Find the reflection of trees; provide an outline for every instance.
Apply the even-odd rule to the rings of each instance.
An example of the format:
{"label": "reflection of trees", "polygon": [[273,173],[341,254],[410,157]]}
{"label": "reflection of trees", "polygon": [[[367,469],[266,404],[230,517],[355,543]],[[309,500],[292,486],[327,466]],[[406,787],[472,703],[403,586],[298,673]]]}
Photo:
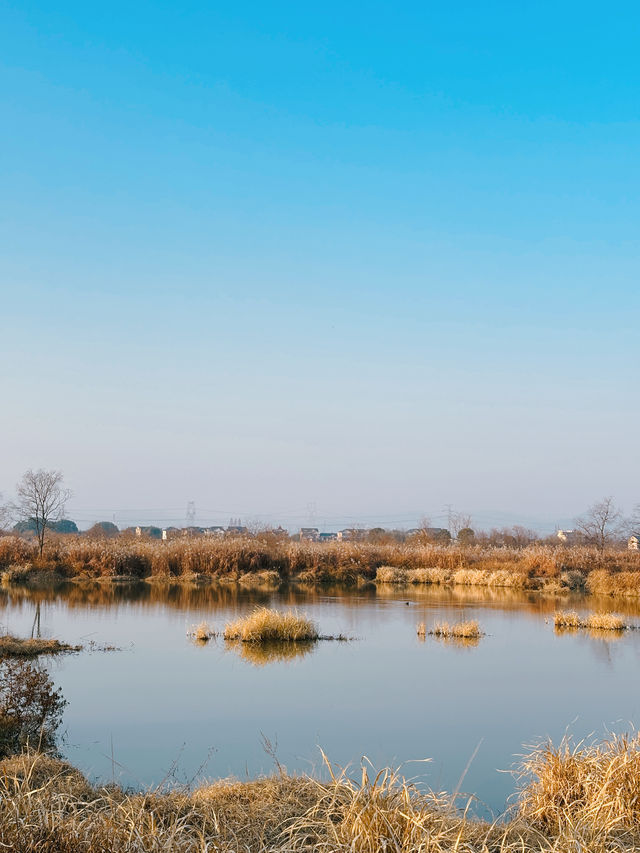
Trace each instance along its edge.
{"label": "reflection of trees", "polygon": [[315,641],[297,642],[281,642],[253,643],[238,641],[225,641],[225,647],[237,653],[240,657],[256,666],[263,666],[272,663],[291,660],[304,657],[312,653],[318,645]]}

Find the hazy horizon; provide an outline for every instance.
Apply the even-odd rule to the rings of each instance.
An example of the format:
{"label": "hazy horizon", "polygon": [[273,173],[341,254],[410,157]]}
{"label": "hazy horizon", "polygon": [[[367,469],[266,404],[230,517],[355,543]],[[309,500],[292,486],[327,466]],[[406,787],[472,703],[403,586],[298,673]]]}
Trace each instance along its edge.
{"label": "hazy horizon", "polygon": [[629,512],[638,502],[638,233],[640,204],[637,40],[640,14],[634,5],[615,17],[576,3],[520,7],[504,3],[324,5],[321,10],[286,2],[263,4],[115,4],[104,10],[67,0],[55,6],[9,1],[1,9],[0,101],[7,130],[0,140],[4,210],[0,239],[2,407],[0,417],[0,491],[9,498],[25,468],[60,468],[74,495],[67,514],[80,520],[180,521],[193,500],[199,522],[228,523],[229,517],[333,526],[367,522],[412,527],[424,514],[440,525],[447,505],[471,514],[479,528],[519,522],[545,531],[566,523],[607,494]]}

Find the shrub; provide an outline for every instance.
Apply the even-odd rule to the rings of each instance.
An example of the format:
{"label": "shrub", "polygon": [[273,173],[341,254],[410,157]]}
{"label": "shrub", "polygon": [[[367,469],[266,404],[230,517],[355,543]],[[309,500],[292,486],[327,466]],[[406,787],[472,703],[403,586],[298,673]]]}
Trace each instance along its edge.
{"label": "shrub", "polygon": [[54,741],[55,733],[61,721],[63,710],[66,704],[59,689],[55,689],[46,672],[29,663],[15,659],[0,660],[0,756],[6,756],[17,752],[25,745],[41,748],[52,748]]}

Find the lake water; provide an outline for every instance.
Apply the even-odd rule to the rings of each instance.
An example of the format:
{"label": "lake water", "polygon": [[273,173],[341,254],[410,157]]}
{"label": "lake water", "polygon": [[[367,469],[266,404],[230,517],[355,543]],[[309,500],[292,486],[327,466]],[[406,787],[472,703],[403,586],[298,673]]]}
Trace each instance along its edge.
{"label": "lake water", "polygon": [[[525,746],[548,736],[558,741],[567,730],[578,738],[629,729],[640,722],[640,630],[617,636],[555,633],[551,618],[555,608],[613,609],[640,625],[639,602],[547,597],[540,594],[466,588],[368,588],[350,592],[291,589],[277,592],[243,590],[235,586],[103,585],[96,583],[35,592],[0,587],[0,621],[12,634],[29,635],[39,607],[41,634],[72,643],[113,644],[122,650],[112,652],[92,651],[42,660],[67,700],[62,749],[71,762],[94,778],[142,788],[167,779],[181,782],[225,776],[250,777],[275,768],[264,742],[269,740],[279,762],[290,770],[321,771],[321,747],[333,763],[358,766],[365,755],[376,767],[404,764],[404,775],[417,777],[436,790],[455,790],[472,756],[460,789],[473,793],[495,813],[501,812],[516,783],[508,771]],[[199,647],[186,634],[203,619],[217,628],[259,604],[282,608],[293,606],[313,617],[324,634],[344,633],[357,639],[349,643],[321,642],[294,658],[244,653],[218,639]],[[475,646],[416,637],[417,623],[477,618],[486,634]]]}

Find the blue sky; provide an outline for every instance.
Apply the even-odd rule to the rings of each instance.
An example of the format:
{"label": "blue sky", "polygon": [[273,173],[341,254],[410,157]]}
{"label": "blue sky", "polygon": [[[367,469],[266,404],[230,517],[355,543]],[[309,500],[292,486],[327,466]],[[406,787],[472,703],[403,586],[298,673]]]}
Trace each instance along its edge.
{"label": "blue sky", "polygon": [[26,466],[60,467],[75,494],[72,509],[82,522],[102,517],[181,520],[187,500],[195,500],[201,521],[249,518],[307,520],[312,504],[319,524],[356,520],[414,524],[422,513],[437,516],[446,502],[473,513],[479,525],[519,518],[545,527],[569,518],[606,493],[630,509],[638,500],[638,292],[640,13],[635,4],[519,3],[324,3],[110,3],[62,3],[0,3],[1,216],[0,255],[2,382],[0,488],[7,495]]}

